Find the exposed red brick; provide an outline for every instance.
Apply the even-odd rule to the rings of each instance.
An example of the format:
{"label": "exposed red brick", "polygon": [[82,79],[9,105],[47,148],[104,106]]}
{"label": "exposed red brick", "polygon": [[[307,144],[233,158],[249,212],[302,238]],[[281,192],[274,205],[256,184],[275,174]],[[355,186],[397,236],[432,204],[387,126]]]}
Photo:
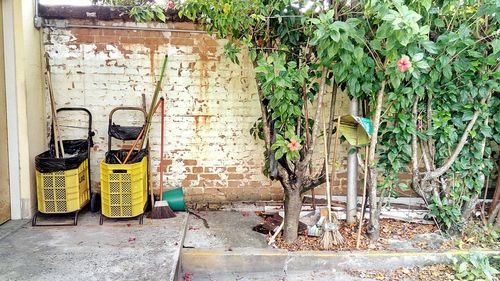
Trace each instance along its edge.
{"label": "exposed red brick", "polygon": [[200,178],[207,180],[220,180],[220,176],[217,174],[199,174],[200,176]]}
{"label": "exposed red brick", "polygon": [[183,161],[184,165],[191,166],[196,166],[197,164],[197,160],[193,160],[188,159],[184,160]]}
{"label": "exposed red brick", "polygon": [[244,175],[240,174],[229,174],[228,177],[229,180],[239,180],[244,179]]}
{"label": "exposed red brick", "polygon": [[114,35],[109,35],[105,36],[95,36],[95,42],[98,43],[106,43],[111,44],[118,43],[119,41],[119,37]]}
{"label": "exposed red brick", "polygon": [[204,169],[203,167],[192,167],[192,172],[195,173],[203,173]]}
{"label": "exposed red brick", "polygon": [[80,28],[73,28],[72,31],[76,36],[83,35],[101,35],[103,34],[101,29]]}
{"label": "exposed red brick", "polygon": [[183,38],[173,37],[170,39],[170,43],[175,46],[190,46],[194,45],[194,40],[190,38]]}
{"label": "exposed red brick", "polygon": [[143,43],[146,44],[151,45],[155,45],[168,44],[169,42],[169,40],[162,37],[163,38],[155,37],[146,37],[148,38],[143,38]]}
{"label": "exposed red brick", "polygon": [[79,35],[77,38],[77,42],[75,43],[95,43],[95,36],[93,35]]}
{"label": "exposed red brick", "polygon": [[144,42],[143,38],[141,37],[134,37],[124,36],[120,36],[119,38],[119,42],[126,44],[143,44]]}
{"label": "exposed red brick", "polygon": [[239,187],[243,184],[242,183],[241,181],[230,181],[232,180],[228,181],[228,187]]}
{"label": "exposed red brick", "polygon": [[170,159],[164,159],[163,161],[163,165],[167,166],[172,164],[172,160]]}

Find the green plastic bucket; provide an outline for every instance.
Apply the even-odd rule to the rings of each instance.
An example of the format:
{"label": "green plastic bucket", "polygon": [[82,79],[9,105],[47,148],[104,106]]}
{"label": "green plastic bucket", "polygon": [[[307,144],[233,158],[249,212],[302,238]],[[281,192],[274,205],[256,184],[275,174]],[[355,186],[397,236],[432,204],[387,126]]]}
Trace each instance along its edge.
{"label": "green plastic bucket", "polygon": [[174,189],[166,191],[163,192],[163,200],[166,200],[173,211],[185,211],[185,204],[183,195],[183,191],[181,187],[179,187]]}

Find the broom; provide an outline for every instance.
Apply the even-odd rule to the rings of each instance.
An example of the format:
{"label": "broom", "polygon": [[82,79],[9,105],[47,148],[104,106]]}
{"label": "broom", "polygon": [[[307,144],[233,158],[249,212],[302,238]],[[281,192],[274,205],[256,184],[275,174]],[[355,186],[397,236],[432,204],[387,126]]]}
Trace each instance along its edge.
{"label": "broom", "polygon": [[[164,99],[162,98],[158,101],[161,88],[168,58],[168,55],[165,55],[162,66],[159,79],[156,84],[154,93],[148,114],[146,119],[146,123],[143,129],[142,136],[143,141],[141,147],[143,150],[147,146],[148,138],[153,116],[157,109],[160,104],[162,105],[162,110],[164,110],[163,103],[164,105]],[[169,218],[177,216],[175,214],[166,202],[160,203],[154,203],[154,197],[152,187],[150,186],[151,203],[154,204],[147,218],[158,219]],[[163,180],[163,152],[164,120],[164,115],[162,111],[161,126],[161,145],[160,150],[161,154],[160,171],[160,187],[162,190]],[[160,191],[160,197],[162,196]]]}
{"label": "broom", "polygon": [[150,214],[150,218],[155,219],[159,219],[176,217],[176,215],[170,207],[167,201],[163,201],[163,183],[164,161],[163,157],[164,153],[164,120],[165,116],[164,105],[164,101],[163,96],[158,103],[161,105],[161,130],[160,161],[160,200],[155,202],[152,210]]}
{"label": "broom", "polygon": [[[327,192],[327,199],[328,217],[325,221],[323,234],[322,239],[323,248],[328,250],[333,248],[334,245],[339,245],[344,243],[344,239],[339,230],[339,223],[336,216],[332,216],[331,207],[331,188],[329,174],[328,156],[327,141],[327,134],[325,118],[324,114],[322,114],[323,128],[324,151],[325,157],[325,165]],[[336,137],[336,141],[338,137],[339,126],[337,126]],[[334,163],[333,170],[336,176],[336,168]],[[337,146],[337,140],[334,145]],[[335,154],[334,156],[334,162],[335,160]]]}

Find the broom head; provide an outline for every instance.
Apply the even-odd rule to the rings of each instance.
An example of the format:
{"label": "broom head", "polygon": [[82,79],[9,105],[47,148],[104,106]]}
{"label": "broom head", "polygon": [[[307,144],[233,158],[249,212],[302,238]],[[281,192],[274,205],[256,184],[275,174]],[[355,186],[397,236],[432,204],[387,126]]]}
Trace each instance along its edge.
{"label": "broom head", "polygon": [[154,206],[150,213],[149,212],[148,218],[155,219],[162,219],[176,217],[176,215],[169,206],[167,201],[156,201]]}

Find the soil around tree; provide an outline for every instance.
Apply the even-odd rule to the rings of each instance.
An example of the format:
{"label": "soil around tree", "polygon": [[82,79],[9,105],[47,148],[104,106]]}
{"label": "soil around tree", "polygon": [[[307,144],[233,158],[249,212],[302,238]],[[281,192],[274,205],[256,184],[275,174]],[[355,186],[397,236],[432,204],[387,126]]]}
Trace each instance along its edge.
{"label": "soil around tree", "polygon": [[[443,239],[443,243],[438,247],[430,247],[429,243],[424,239],[415,239],[418,235],[422,235],[432,233],[439,236],[439,230],[435,225],[429,224],[421,224],[411,223],[390,219],[380,219],[381,231],[381,235],[378,242],[372,243],[366,235],[366,221],[363,226],[359,250],[396,250],[391,245],[390,240],[411,241],[411,246],[420,249],[448,249],[453,248],[453,240]],[[324,250],[321,241],[321,237],[314,237],[305,235],[303,231],[295,243],[288,243],[284,242],[280,234],[275,241],[278,248],[285,249],[292,251],[320,251]],[[344,245],[335,246],[330,250],[339,251],[343,251],[356,250],[356,243],[358,224],[348,224],[344,221],[340,221],[340,226],[339,230],[346,242]],[[271,236],[269,234],[267,238],[269,240]]]}

